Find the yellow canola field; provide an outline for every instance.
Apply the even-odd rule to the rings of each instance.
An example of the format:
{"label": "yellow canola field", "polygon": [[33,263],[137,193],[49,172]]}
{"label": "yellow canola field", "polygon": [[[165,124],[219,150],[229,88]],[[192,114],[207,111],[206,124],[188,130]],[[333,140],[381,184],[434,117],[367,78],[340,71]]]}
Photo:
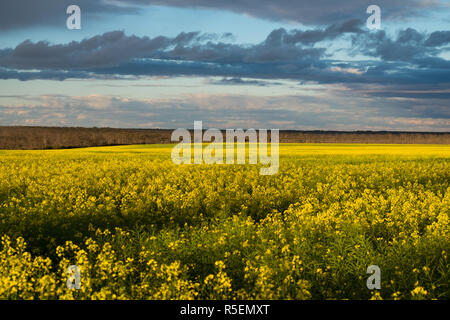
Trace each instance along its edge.
{"label": "yellow canola field", "polygon": [[[264,176],[259,174],[260,165],[174,165],[170,158],[172,145],[119,146],[63,150],[29,151],[0,151],[0,299],[409,299],[449,299],[450,203],[450,145],[280,144],[280,168],[276,175]],[[381,290],[368,290],[366,268],[375,264],[381,269]],[[80,271],[80,289],[68,289],[67,267],[77,265]]]}

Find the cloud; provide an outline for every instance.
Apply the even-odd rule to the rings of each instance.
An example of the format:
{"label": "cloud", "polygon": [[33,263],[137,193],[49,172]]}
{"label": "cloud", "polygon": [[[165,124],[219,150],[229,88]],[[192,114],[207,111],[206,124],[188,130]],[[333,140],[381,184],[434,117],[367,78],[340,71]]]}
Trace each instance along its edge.
{"label": "cloud", "polygon": [[[448,131],[450,115],[450,62],[448,58],[450,31],[425,32],[410,28],[393,33],[366,30],[364,23],[367,16],[365,10],[371,1],[353,0],[342,2],[319,0],[314,1],[266,0],[229,1],[207,0],[133,0],[129,1],[109,0],[77,0],[84,15],[97,16],[128,13],[139,14],[141,6],[158,5],[225,10],[278,21],[292,21],[313,25],[305,29],[275,29],[261,42],[254,44],[241,44],[234,42],[232,34],[208,34],[197,32],[183,32],[176,36],[141,37],[114,31],[63,44],[27,40],[12,48],[0,49],[0,79],[34,80],[39,79],[62,81],[68,79],[129,79],[158,76],[171,77],[205,77],[204,86],[214,85],[214,92],[237,92],[232,86],[244,86],[242,93],[249,86],[268,87],[279,95],[276,86],[290,82],[300,84],[290,92],[299,92],[299,95],[269,96],[251,96],[257,92],[270,91],[263,88],[256,89],[248,95],[212,94],[179,96],[168,99],[141,99],[96,95],[81,97],[58,96],[18,97],[2,101],[23,101],[16,105],[0,104],[0,124],[70,125],[91,126],[142,127],[154,126],[170,128],[191,126],[194,120],[204,119],[210,127],[268,127],[281,125],[285,128],[300,129],[435,130]],[[0,7],[0,31],[44,25],[65,24],[65,9],[72,1],[61,0],[35,1],[3,1]],[[442,1],[410,0],[407,6],[399,0],[377,2],[382,8],[383,19],[402,19],[417,13],[426,13],[443,5]],[[317,94],[306,94],[301,85],[305,83],[320,84],[321,92]]]}
{"label": "cloud", "polygon": [[[318,28],[310,30],[287,30],[282,28],[273,30],[262,43],[246,45],[223,42],[219,35],[203,34],[197,32],[181,33],[175,37],[160,36],[152,38],[127,35],[122,31],[112,31],[86,39],[65,44],[52,44],[46,41],[33,42],[28,39],[14,48],[0,50],[0,66],[4,68],[17,69],[75,69],[80,70],[116,67],[133,62],[141,62],[146,60],[151,64],[156,60],[177,62],[211,63],[245,68],[245,64],[274,65],[274,69],[281,67],[286,73],[312,67],[322,69],[330,67],[327,59],[335,53],[328,51],[324,42],[343,38],[347,35],[352,36],[352,52],[372,57],[378,57],[385,61],[398,61],[411,62],[423,65],[446,65],[446,60],[437,57],[438,53],[445,52],[448,48],[440,48],[450,40],[448,31],[437,31],[427,35],[411,28],[399,32],[394,39],[383,31],[373,32],[363,32],[361,20],[350,20],[345,22],[333,24],[325,28]],[[348,66],[338,66],[343,68]]]}
{"label": "cloud", "polygon": [[[339,84],[350,88],[356,84],[379,85],[384,88],[377,95],[392,98],[449,99],[448,94],[444,92],[398,93],[388,87],[404,85],[450,85],[450,62],[438,55],[449,49],[443,46],[446,42],[446,31],[428,34],[410,28],[401,30],[395,35],[388,35],[385,31],[371,32],[362,32],[360,21],[351,20],[312,30],[293,30],[277,29],[271,32],[264,41],[249,46],[225,41],[221,35],[204,34],[196,32],[182,33],[174,37],[139,37],[119,31],[110,32],[79,41],[75,41],[65,44],[52,44],[43,41],[39,42],[24,41],[15,48],[0,50],[0,79],[18,79],[22,80],[43,79],[63,80],[70,78],[89,78],[108,79],[134,77],[163,76],[175,77],[184,76],[218,77],[223,79],[216,84],[242,84],[259,86],[272,83],[282,79],[323,84]],[[350,51],[368,56],[367,60],[342,61],[334,58],[335,51],[328,48],[330,41],[351,39],[352,45]]]}
{"label": "cloud", "polygon": [[[171,38],[161,36],[153,38],[132,36],[125,35],[123,31],[115,31],[92,37],[78,42],[74,41],[67,44],[51,44],[45,41],[33,42],[26,40],[13,49],[6,49],[0,50],[0,66],[4,68],[17,69],[75,69],[79,70],[112,67],[132,61],[147,59],[166,61],[187,61],[191,62],[229,64],[293,62],[307,66],[316,61],[324,54],[325,49],[299,45],[303,39],[297,39],[299,32],[288,32],[283,29],[279,29],[268,36],[266,40],[259,44],[251,46],[238,45],[226,42],[220,42],[211,41],[211,36],[196,32],[182,33],[175,37]],[[335,38],[339,35],[336,30],[337,26],[321,32]]]}
{"label": "cloud", "polygon": [[293,30],[289,32],[282,28],[275,30],[267,37],[266,42],[273,44],[279,44],[283,43],[288,44],[314,44],[326,40],[333,40],[347,33],[358,34],[363,32],[362,28],[363,24],[361,20],[356,19],[346,21],[333,24],[324,29],[318,28],[304,31],[302,30]]}
{"label": "cloud", "polygon": [[21,71],[0,67],[0,80],[17,79],[23,81],[40,79],[49,80],[58,80],[60,81],[72,78],[83,79],[93,78],[93,75],[88,72],[82,71],[74,71],[52,70],[23,71]]}
{"label": "cloud", "polygon": [[[366,19],[367,15],[366,10],[368,6],[374,4],[373,0],[348,0],[344,1],[326,0],[316,0],[312,1],[308,0],[279,0],[275,1],[271,0],[239,0],[235,1],[225,0],[132,0],[135,4],[171,6],[185,8],[201,8],[232,11],[236,13],[249,15],[255,17],[277,21],[298,22],[303,24],[318,25],[326,25],[340,21],[354,19]],[[434,9],[446,7],[447,3],[443,0],[409,0],[406,5],[405,0],[379,0],[375,3],[382,8],[383,17],[389,19],[402,19],[423,14],[428,9]]]}
{"label": "cloud", "polygon": [[436,47],[441,45],[446,37],[435,32],[427,37],[426,34],[421,33],[416,30],[408,27],[407,29],[399,31],[397,35],[394,39],[387,35],[386,31],[371,32],[365,33],[357,36],[353,36],[353,51],[374,57],[379,57],[385,61],[399,61],[412,62],[437,55],[440,51]]}
{"label": "cloud", "polygon": [[425,42],[424,45],[434,47],[446,45],[450,43],[450,31],[436,31],[432,33],[431,34]]}
{"label": "cloud", "polygon": [[319,97],[295,95],[272,97],[245,95],[215,94],[194,94],[182,95],[164,99],[134,99],[121,97],[100,95],[78,96],[52,95],[29,97],[20,104],[8,105],[0,104],[0,125],[29,125],[135,127],[141,128],[154,127],[174,129],[179,127],[192,128],[194,120],[203,120],[204,127],[229,128],[274,128],[312,130],[327,128],[331,130],[378,130],[447,131],[450,124],[450,118],[444,108],[440,111],[427,109],[422,101],[391,101],[387,106],[385,98],[379,97],[375,99],[356,94],[349,95],[343,88],[335,87]]}
{"label": "cloud", "polygon": [[119,5],[119,2],[104,0],[41,0],[37,1],[23,0],[15,0],[13,1],[1,1],[0,6],[0,30],[8,30],[31,27],[44,26],[65,26],[65,22],[68,16],[66,12],[69,5],[76,4],[82,9],[82,14],[93,16],[98,19],[99,17],[111,14],[138,13],[140,9],[133,7]]}
{"label": "cloud", "polygon": [[256,80],[244,79],[236,77],[232,77],[230,78],[226,77],[219,80],[212,80],[209,82],[210,84],[227,85],[242,85],[263,86],[261,87],[270,86],[274,86],[281,85],[283,84],[279,82],[269,81]]}
{"label": "cloud", "polygon": [[186,43],[195,34],[180,34],[176,39],[169,39],[165,37],[158,37],[151,39],[147,37],[126,36],[123,31],[113,31],[89,38],[78,42],[74,41],[67,44],[59,44],[53,45],[46,41],[42,41],[34,43],[28,40],[21,43],[13,50],[6,49],[6,52],[0,53],[0,65],[4,67],[28,69],[63,68],[67,69],[74,68],[89,68],[115,65],[133,58],[141,57],[156,50],[165,48],[174,41],[180,44]]}
{"label": "cloud", "polygon": [[[63,26],[67,17],[65,8],[74,3],[81,7],[83,15],[97,19],[120,14],[139,14],[145,6],[154,5],[184,8],[198,8],[229,11],[269,20],[299,23],[313,25],[328,25],[340,21],[355,19],[365,20],[367,16],[366,10],[369,5],[374,4],[372,0],[349,0],[336,2],[335,0],[293,0],[238,0],[234,1],[226,0],[129,0],[125,1],[113,0],[79,0],[75,2],[70,0],[42,0],[38,1],[20,0],[2,1],[0,5],[0,30],[10,30],[14,29],[41,26]],[[448,3],[444,0],[409,0],[407,4],[402,0],[379,0],[375,3],[381,7],[384,19],[402,19],[415,17],[426,14],[430,10],[448,8]]]}

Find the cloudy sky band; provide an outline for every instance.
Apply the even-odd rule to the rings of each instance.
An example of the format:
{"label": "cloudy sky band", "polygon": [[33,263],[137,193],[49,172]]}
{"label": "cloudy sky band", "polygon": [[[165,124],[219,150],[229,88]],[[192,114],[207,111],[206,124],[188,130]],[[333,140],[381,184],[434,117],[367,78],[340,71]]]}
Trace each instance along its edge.
{"label": "cloudy sky band", "polygon": [[[448,1],[408,1],[379,1],[386,22],[381,30],[368,30],[365,24],[366,15],[364,1],[351,0],[339,2],[324,0],[313,1],[258,1],[257,5],[252,1],[157,1],[145,0],[123,1],[78,1],[83,13],[83,20],[98,16],[97,26],[89,29],[87,37],[64,30],[69,37],[61,42],[61,22],[65,27],[64,1],[46,0],[38,7],[32,1],[31,10],[18,10],[20,5],[26,7],[25,0],[1,2],[0,35],[4,36],[4,44],[0,49],[0,125],[62,125],[132,127],[152,126],[174,128],[185,124],[186,112],[205,116],[205,125],[228,127],[234,125],[268,127],[277,124],[289,129],[327,129],[439,131],[449,131],[450,125],[450,27]],[[142,19],[161,8],[168,14],[185,18],[172,21],[171,35],[144,31],[132,24],[104,32],[114,18],[133,17]],[[197,16],[208,21],[220,16],[225,17],[219,31],[216,27],[198,29],[182,22],[189,21]],[[254,32],[253,41],[241,41],[237,26],[244,30],[248,22],[247,39]],[[101,110],[92,108],[93,96],[96,103],[103,106]],[[114,91],[107,89],[119,83],[122,89]],[[63,95],[51,90],[52,86],[59,89]],[[252,31],[256,25],[264,26],[258,31]],[[35,30],[45,30],[37,36]],[[227,120],[218,123],[216,117]],[[260,30],[267,30],[265,37]],[[32,36],[26,37],[27,29]]]}

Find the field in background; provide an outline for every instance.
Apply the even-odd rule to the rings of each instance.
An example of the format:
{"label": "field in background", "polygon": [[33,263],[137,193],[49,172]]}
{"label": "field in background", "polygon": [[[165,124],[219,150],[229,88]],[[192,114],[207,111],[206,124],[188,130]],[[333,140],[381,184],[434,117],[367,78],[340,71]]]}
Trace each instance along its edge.
{"label": "field in background", "polygon": [[[398,299],[449,299],[450,203],[450,145],[340,145],[280,144],[280,167],[278,175],[260,176],[259,165],[175,165],[170,160],[171,145],[148,145],[38,151],[0,151],[0,232],[2,239],[0,250],[0,298],[49,299],[226,299],[366,299],[371,298]],[[370,291],[366,286],[368,265],[377,265],[381,268],[382,290]],[[81,290],[66,289],[67,267],[74,264],[81,268]]]}

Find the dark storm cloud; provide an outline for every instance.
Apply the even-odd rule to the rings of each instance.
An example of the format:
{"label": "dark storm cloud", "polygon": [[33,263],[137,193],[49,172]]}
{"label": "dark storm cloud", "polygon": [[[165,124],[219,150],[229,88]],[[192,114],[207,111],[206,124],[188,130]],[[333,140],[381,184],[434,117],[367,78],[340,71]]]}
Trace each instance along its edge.
{"label": "dark storm cloud", "polygon": [[[188,61],[211,62],[228,64],[239,63],[265,63],[283,61],[316,60],[323,55],[325,49],[297,46],[300,41],[292,38],[297,35],[281,29],[271,33],[265,41],[257,45],[246,46],[220,42],[209,41],[209,37],[195,32],[189,33],[182,33],[173,38],[161,37],[150,38],[125,35],[123,31],[113,31],[78,42],[74,41],[67,44],[60,44],[54,45],[44,41],[34,43],[28,40],[21,43],[14,50],[8,49],[0,50],[0,67],[28,69],[59,68],[93,68],[117,65],[132,59],[149,58],[167,60],[171,59]],[[334,29],[330,32],[332,37],[337,37]],[[328,33],[327,29],[322,33]]]}
{"label": "dark storm cloud", "polygon": [[432,67],[447,68],[449,65],[447,60],[435,56],[447,49],[438,48],[450,42],[450,32],[446,31],[437,31],[428,35],[421,33],[414,29],[409,28],[400,31],[394,39],[387,35],[386,31],[371,32],[360,34],[353,36],[353,52],[356,53],[374,57],[378,57],[385,61],[399,61],[416,64],[422,67],[428,66]]}
{"label": "dark storm cloud", "polygon": [[344,34],[349,33],[358,34],[363,32],[362,28],[362,24],[361,20],[357,19],[347,21],[333,24],[325,29],[320,29],[301,31],[303,30],[296,30],[289,32],[283,29],[279,29],[272,32],[268,39],[273,38],[272,41],[275,40],[281,41],[282,37],[286,43],[295,44],[299,43],[306,44],[314,44],[314,43],[326,40],[332,40]]}
{"label": "dark storm cloud", "polygon": [[[344,1],[326,0],[279,0],[275,1],[271,0],[128,0],[124,1],[94,0],[11,0],[5,0],[0,2],[0,30],[7,30],[30,27],[64,25],[66,17],[66,8],[73,3],[80,6],[84,15],[99,17],[110,14],[139,13],[141,6],[154,5],[170,6],[185,8],[201,8],[223,10],[245,14],[260,18],[278,21],[293,21],[313,25],[327,25],[339,21],[354,19],[366,19],[366,9],[369,5],[374,4],[372,0],[348,0]],[[383,17],[387,19],[394,19],[412,17],[428,12],[428,9],[439,8],[445,6],[444,0],[411,0],[407,1],[401,0],[379,0],[374,3],[382,7]]]}
{"label": "dark storm cloud", "polygon": [[145,37],[127,36],[121,31],[113,31],[87,39],[78,42],[74,41],[67,44],[63,44],[53,45],[45,41],[34,43],[28,40],[21,43],[12,51],[7,49],[8,54],[0,52],[0,65],[8,67],[27,69],[58,68],[89,68],[97,66],[113,65],[133,58],[140,57],[159,49],[165,49],[173,40],[184,45],[193,34],[180,34],[175,40],[164,37],[158,37],[151,39]]}
{"label": "dark storm cloud", "polygon": [[427,46],[441,46],[446,45],[450,43],[450,31],[438,31],[431,33],[431,34],[424,44]]}
{"label": "dark storm cloud", "polygon": [[[350,20],[346,22],[333,24],[328,27],[309,30],[293,30],[277,29],[271,32],[263,42],[251,45],[244,45],[227,42],[220,35],[202,34],[197,32],[183,33],[173,38],[160,36],[156,38],[129,36],[120,31],[110,32],[80,41],[74,41],[67,44],[51,44],[47,42],[37,42],[25,41],[13,49],[0,50],[0,78],[6,79],[11,78],[25,80],[38,78],[63,80],[72,76],[81,78],[92,77],[149,76],[216,76],[232,79],[248,78],[255,79],[285,79],[307,81],[328,84],[336,83],[347,84],[351,83],[412,84],[450,83],[450,61],[440,58],[439,54],[449,49],[441,45],[446,43],[447,35],[445,31],[426,34],[411,28],[399,32],[394,36],[387,35],[384,31],[372,32],[362,32],[360,20]],[[352,51],[379,59],[363,61],[335,61],[332,57],[333,52],[326,51],[327,41],[349,36],[353,39]]]}
{"label": "dark storm cloud", "polygon": [[376,4],[381,7],[385,18],[401,18],[410,17],[414,15],[423,14],[425,9],[430,8],[438,8],[445,5],[445,1],[437,0],[426,1],[422,0],[377,0],[374,4],[374,0],[348,0],[344,1],[326,0],[279,0],[275,1],[271,0],[131,0],[135,3],[140,4],[152,4],[185,8],[202,8],[226,10],[238,13],[244,13],[255,17],[279,21],[293,21],[305,24],[320,25],[326,25],[338,21],[346,20],[355,18],[360,19],[366,17],[366,10],[369,5]]}
{"label": "dark storm cloud", "polygon": [[[361,34],[361,22],[357,20],[351,20],[346,22],[334,24],[324,29],[317,28],[313,30],[293,30],[277,29],[270,33],[264,42],[248,46],[221,41],[224,37],[196,32],[182,33],[175,37],[171,38],[161,36],[153,38],[132,36],[125,35],[123,31],[116,31],[110,32],[77,42],[73,41],[67,44],[51,44],[45,41],[36,42],[24,41],[15,48],[0,50],[0,66],[5,68],[28,69],[84,69],[114,67],[128,63],[134,59],[151,59],[188,61],[201,63],[213,63],[226,65],[228,69],[247,69],[245,64],[264,64],[268,69],[272,63],[275,69],[279,67],[286,72],[294,71],[299,68],[318,67],[323,69],[327,65],[320,60],[324,55],[327,49],[313,46],[318,43],[325,40],[333,40],[345,34]],[[218,69],[210,66],[210,73]],[[188,69],[192,69],[192,65],[187,65]],[[230,35],[225,35],[226,40]]]}
{"label": "dark storm cloud", "polygon": [[7,30],[30,27],[41,26],[64,25],[67,18],[66,10],[68,6],[75,4],[81,7],[83,14],[97,15],[114,14],[139,12],[137,8],[118,6],[111,1],[93,0],[16,0],[2,0],[0,4],[0,30]]}

